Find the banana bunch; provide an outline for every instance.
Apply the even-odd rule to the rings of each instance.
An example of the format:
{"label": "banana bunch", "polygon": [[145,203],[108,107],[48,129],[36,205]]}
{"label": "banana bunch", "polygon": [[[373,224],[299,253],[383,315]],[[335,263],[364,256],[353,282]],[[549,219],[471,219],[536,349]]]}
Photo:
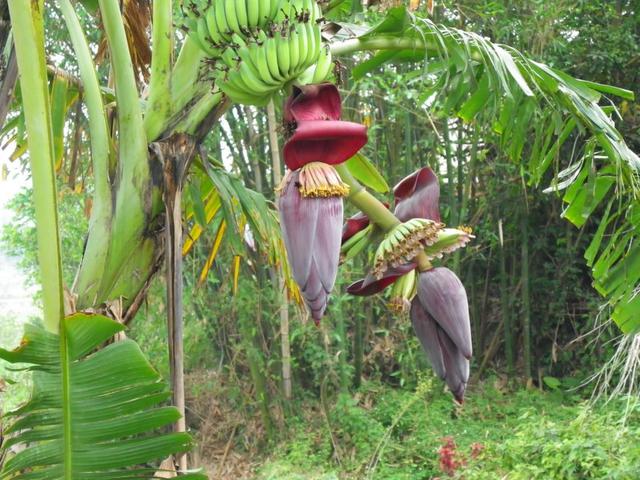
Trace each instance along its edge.
{"label": "banana bunch", "polygon": [[411,301],[416,294],[417,288],[417,274],[416,270],[412,270],[401,277],[392,286],[390,299],[387,305],[393,311],[398,314],[402,314],[408,312],[411,306]]}
{"label": "banana bunch", "polygon": [[428,242],[425,252],[429,260],[443,257],[444,254],[450,253],[464,247],[475,237],[472,233],[471,229],[464,227],[460,227],[456,229],[452,228],[444,228],[438,232],[436,238]]}
{"label": "banana bunch", "polygon": [[302,73],[298,79],[299,84],[321,83],[327,79],[332,74],[333,68],[333,64],[329,44],[324,44],[321,49],[320,55],[316,64],[310,67]]}
{"label": "banana bunch", "polygon": [[436,241],[438,235],[438,231],[442,229],[443,225],[441,223],[426,219],[418,218],[414,218],[398,225],[388,233],[384,240],[379,245],[375,255],[373,274],[377,279],[382,278],[385,271],[390,267],[397,267],[412,260],[426,245],[430,245]]}
{"label": "banana bunch", "polygon": [[184,11],[186,18],[185,23],[190,35],[207,54],[210,58],[218,58],[227,45],[231,43],[234,34],[247,38],[260,29],[264,29],[274,24],[292,24],[302,21],[309,21],[315,23],[322,15],[321,10],[315,0],[211,0],[205,4],[202,0],[188,0]]}
{"label": "banana bunch", "polygon": [[188,0],[185,11],[185,23],[189,34],[209,57],[205,62],[213,66],[213,76],[216,84],[233,102],[261,106],[266,105],[273,94],[294,81],[301,83],[321,82],[331,73],[333,64],[329,47],[323,46],[319,24],[322,12],[315,0],[208,0]]}
{"label": "banana bunch", "polygon": [[295,80],[306,70],[317,63],[323,49],[319,27],[315,22],[303,21],[286,28],[276,27],[267,31],[260,29],[254,38],[247,39],[237,34],[232,35],[232,44],[221,53],[222,68],[216,79],[216,84],[232,101],[243,104],[262,106],[267,104],[272,95],[286,85]]}

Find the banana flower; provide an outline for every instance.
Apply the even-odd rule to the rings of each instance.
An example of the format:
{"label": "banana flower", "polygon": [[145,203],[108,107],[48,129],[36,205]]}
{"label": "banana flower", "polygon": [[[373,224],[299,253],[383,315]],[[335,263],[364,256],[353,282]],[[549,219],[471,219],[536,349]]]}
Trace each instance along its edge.
{"label": "banana flower", "polygon": [[[439,203],[439,187],[437,178],[430,168],[422,168],[402,180],[394,189],[395,204],[394,213],[402,223],[389,232],[378,248],[373,270],[366,277],[351,284],[346,290],[352,295],[373,295],[393,284],[393,294],[389,306],[395,311],[404,311],[408,309],[414,330],[436,374],[446,382],[457,401],[462,402],[469,375],[469,360],[472,354],[470,325],[467,296],[463,285],[453,271],[441,266],[417,273],[413,270],[418,266],[411,259],[419,250],[424,252],[429,260],[436,259],[466,245],[473,237],[467,228],[445,228],[440,222]],[[363,214],[359,214],[348,220],[343,230],[343,242],[368,226],[368,218]]]}
{"label": "banana flower", "polygon": [[283,149],[285,163],[289,169],[278,191],[278,207],[284,242],[294,278],[300,287],[303,298],[315,322],[319,323],[326,309],[328,297],[335,283],[340,255],[343,215],[343,197],[348,194],[348,186],[342,182],[333,165],[344,162],[364,146],[367,140],[366,126],[339,120],[341,113],[341,103],[337,88],[332,83],[294,87],[293,94],[286,100],[284,110],[285,131],[290,135]]}
{"label": "banana flower", "polygon": [[419,273],[417,294],[412,301],[410,315],[414,330],[437,375],[445,381],[456,399],[462,403],[469,375],[469,360],[472,355],[472,346],[467,296],[464,287],[455,273],[443,266]]}

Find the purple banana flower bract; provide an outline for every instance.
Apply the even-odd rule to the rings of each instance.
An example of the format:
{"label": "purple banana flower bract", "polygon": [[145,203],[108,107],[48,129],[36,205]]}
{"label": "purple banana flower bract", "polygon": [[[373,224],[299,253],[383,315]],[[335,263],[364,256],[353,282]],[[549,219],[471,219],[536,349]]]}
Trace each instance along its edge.
{"label": "purple banana flower bract", "polygon": [[333,165],[341,163],[347,160],[357,153],[367,143],[367,131],[366,126],[357,123],[335,120],[308,120],[299,122],[293,134],[287,141],[283,150],[285,162],[289,169],[296,170],[309,163],[321,161],[326,164]]}
{"label": "purple banana flower bract", "polygon": [[395,205],[394,213],[402,222],[407,221],[413,218],[422,218],[440,222],[439,203],[439,185],[437,177],[430,168],[424,167],[406,177],[394,187]]}
{"label": "purple banana flower bract", "polygon": [[417,263],[409,263],[396,267],[392,267],[386,270],[381,279],[377,279],[371,272],[363,279],[358,280],[347,287],[347,292],[356,296],[369,296],[380,292],[404,275],[412,271],[417,267]]}
{"label": "purple banana flower bract", "polygon": [[343,213],[342,197],[311,198],[300,195],[298,179],[301,172],[296,171],[291,173],[280,195],[278,206],[285,245],[294,278],[301,289],[302,295],[311,312],[313,319],[318,323],[322,317],[326,308],[328,296],[334,286],[339,262]]}
{"label": "purple banana flower bract", "polygon": [[285,123],[292,123],[311,120],[339,120],[341,116],[341,101],[339,92],[336,86],[330,83],[323,83],[321,84],[313,84],[301,86],[294,86],[292,94],[287,99],[285,103],[283,113]]}
{"label": "purple banana flower bract", "polygon": [[444,267],[438,267],[420,273],[417,292],[418,297],[425,311],[430,314],[438,324],[448,335],[464,356],[469,359],[472,355],[472,349],[468,302],[465,288],[454,272]]}
{"label": "purple banana flower bract", "polygon": [[436,374],[445,381],[458,402],[462,403],[464,399],[464,394],[469,375],[469,360],[465,358],[450,337],[424,309],[418,297],[415,297],[412,302],[410,314],[414,330]]}

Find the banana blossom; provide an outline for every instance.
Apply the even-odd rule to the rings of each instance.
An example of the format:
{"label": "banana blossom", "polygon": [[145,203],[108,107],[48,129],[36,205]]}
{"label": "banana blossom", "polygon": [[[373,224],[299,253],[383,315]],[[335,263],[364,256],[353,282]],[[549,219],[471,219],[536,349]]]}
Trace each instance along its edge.
{"label": "banana blossom", "polygon": [[[432,268],[415,274],[416,263],[410,261],[405,264],[387,269],[381,276],[374,272],[348,286],[347,291],[354,295],[373,295],[393,284],[393,297],[389,306],[398,310],[410,305],[410,315],[414,330],[436,374],[445,381],[458,402],[462,402],[469,375],[469,360],[472,354],[471,337],[467,295],[462,283],[452,271],[443,267]],[[421,242],[428,259],[438,258],[465,245],[473,238],[468,230],[445,228],[440,224],[439,201],[439,186],[437,178],[430,168],[422,168],[402,180],[394,189],[395,204],[393,213],[405,224],[417,219],[429,220],[438,224],[436,235],[426,238]],[[343,230],[343,242],[368,226],[369,219],[361,213],[349,218]]]}
{"label": "banana blossom", "polygon": [[348,186],[342,182],[332,165],[346,161],[365,145],[367,140],[366,126],[339,120],[341,113],[341,100],[337,89],[334,85],[326,83],[293,88],[293,94],[286,100],[284,108],[285,131],[290,135],[283,149],[285,163],[290,170],[286,175],[279,189],[278,207],[282,232],[293,275],[315,322],[319,323],[326,309],[329,295],[334,286],[339,262],[343,214],[343,197],[348,194]]}

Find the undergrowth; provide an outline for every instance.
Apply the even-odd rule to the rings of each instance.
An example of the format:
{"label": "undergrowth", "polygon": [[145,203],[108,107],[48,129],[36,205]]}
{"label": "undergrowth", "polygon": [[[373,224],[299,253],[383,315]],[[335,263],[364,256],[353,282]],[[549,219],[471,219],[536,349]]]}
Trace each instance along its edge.
{"label": "undergrowth", "polygon": [[338,395],[326,410],[313,401],[301,406],[304,413],[289,419],[285,438],[273,448],[254,478],[261,480],[313,480],[352,479],[411,480],[455,478],[469,480],[485,480],[501,478],[513,480],[538,479],[617,479],[631,480],[640,478],[640,429],[637,422],[640,418],[640,408],[634,407],[624,423],[621,418],[626,406],[622,400],[605,405],[590,406],[579,395],[561,391],[543,392],[535,389],[507,390],[497,381],[486,381],[471,391],[463,408],[455,408],[448,393],[440,390],[439,383],[428,379],[420,382],[417,390],[394,389],[378,384],[367,383],[354,395]]}

